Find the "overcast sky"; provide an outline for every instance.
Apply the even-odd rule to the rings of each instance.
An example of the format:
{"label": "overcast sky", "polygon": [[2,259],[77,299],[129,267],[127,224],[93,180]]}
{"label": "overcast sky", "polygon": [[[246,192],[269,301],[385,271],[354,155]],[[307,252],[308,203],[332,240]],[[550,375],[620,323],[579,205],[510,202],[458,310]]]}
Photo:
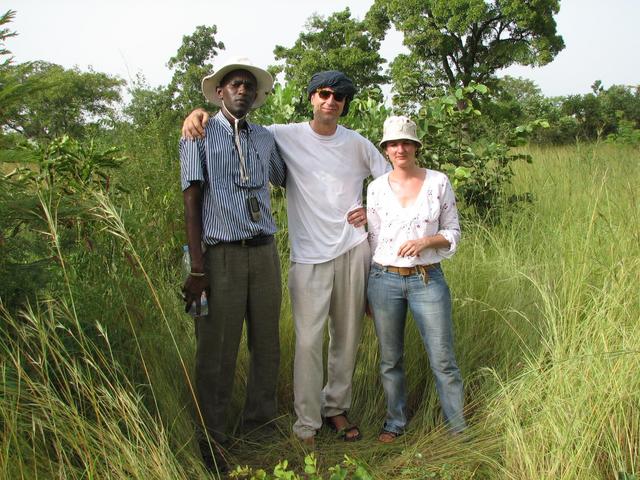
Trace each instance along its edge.
{"label": "overcast sky", "polygon": [[[276,1],[256,0],[224,1],[186,0],[181,7],[173,0],[4,0],[1,12],[11,9],[17,12],[16,18],[8,27],[20,34],[6,42],[16,61],[43,60],[69,67],[76,66],[84,70],[91,66],[96,70],[117,75],[128,80],[142,72],[151,86],[167,84],[172,76],[165,63],[177,50],[184,35],[191,34],[197,25],[217,25],[218,31],[216,38],[227,46],[221,57],[242,54],[250,57],[254,63],[265,67],[274,62],[273,51],[275,45],[292,46],[311,14],[317,13],[325,16],[349,6],[353,15],[362,18],[374,0],[292,0]],[[547,96],[588,92],[594,80],[601,79],[605,87],[615,84],[640,85],[640,0],[562,0],[560,12],[556,18],[559,32],[564,38],[566,47],[550,65],[535,69],[520,67],[511,68],[506,73],[533,79]],[[382,56],[390,61],[403,50],[401,34],[389,34],[382,47]]]}

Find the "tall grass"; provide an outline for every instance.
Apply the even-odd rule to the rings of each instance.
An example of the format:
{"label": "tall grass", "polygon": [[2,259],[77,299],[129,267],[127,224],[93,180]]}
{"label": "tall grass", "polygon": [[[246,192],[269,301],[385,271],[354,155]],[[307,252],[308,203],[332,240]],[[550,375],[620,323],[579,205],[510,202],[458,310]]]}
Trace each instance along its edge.
{"label": "tall grass", "polygon": [[504,439],[504,468],[515,478],[615,478],[619,473],[638,474],[640,469],[640,306],[638,292],[640,281],[638,183],[640,170],[637,151],[605,147],[538,151],[536,157],[544,167],[519,172],[518,184],[536,191],[538,201],[530,210],[528,227],[519,232],[531,246],[528,252],[520,250],[518,273],[525,277],[534,302],[532,309],[518,309],[522,319],[540,335],[538,345],[524,357],[524,363],[513,380],[496,370],[498,387],[485,407],[487,423],[498,428]]}
{"label": "tall grass", "polygon": [[[164,389],[182,364],[182,383],[190,385],[189,376],[174,336],[174,326],[166,326],[173,343],[161,347],[177,355],[181,363],[172,366],[168,374],[153,363],[158,357],[148,348],[143,348],[144,340],[154,336],[136,328],[125,301],[111,310],[120,309],[129,321],[120,325],[111,326],[132,335],[135,352],[116,352],[106,327],[97,320],[103,312],[93,311],[94,319],[80,318],[76,306],[79,288],[101,288],[97,284],[72,283],[74,274],[62,252],[55,209],[41,196],[41,211],[49,227],[45,234],[50,238],[53,252],[64,274],[67,294],[59,298],[45,298],[34,307],[29,305],[17,315],[2,308],[0,314],[3,319],[1,372],[3,389],[0,398],[0,416],[3,426],[0,478],[184,478],[203,469],[192,454],[186,455],[192,435],[184,431],[189,430],[185,402],[171,402],[179,396]],[[167,320],[158,291],[151,282],[117,213],[103,195],[96,195],[95,212],[106,230],[120,240],[149,288],[147,294],[155,303],[154,317]],[[134,383],[120,363],[130,355],[137,356],[138,376],[143,382]],[[162,413],[172,411],[163,419]]]}
{"label": "tall grass", "polygon": [[[453,293],[457,356],[465,379],[470,432],[462,438],[449,436],[444,430],[434,384],[417,330],[410,322],[406,335],[406,359],[411,417],[409,432],[390,447],[374,441],[384,416],[384,399],[378,377],[377,343],[371,322],[367,318],[354,381],[354,402],[350,416],[360,424],[366,439],[355,444],[338,443],[326,430],[319,433],[317,453],[321,469],[337,463],[346,452],[364,462],[376,478],[423,478],[586,479],[631,478],[640,474],[640,306],[637,291],[640,282],[639,151],[612,146],[581,146],[534,150],[534,164],[518,166],[512,193],[533,192],[536,201],[519,207],[491,227],[466,220],[460,252],[443,266]],[[65,269],[66,287],[17,313],[3,309],[0,412],[0,478],[197,478],[203,474],[193,434],[194,408],[190,386],[194,339],[177,294],[181,205],[176,191],[157,191],[142,184],[115,209],[106,198],[93,198],[96,226],[93,251],[78,252],[58,243],[54,206],[46,208],[52,253]],[[291,435],[293,332],[289,303],[285,296],[281,326],[282,364],[278,393],[281,417],[276,420],[277,435],[237,437],[228,457],[233,462],[268,467],[285,458],[300,466],[305,451]],[[230,420],[242,409],[248,352],[242,347]],[[161,184],[177,173],[163,161],[156,174]],[[284,282],[286,283],[287,249],[280,237]]]}

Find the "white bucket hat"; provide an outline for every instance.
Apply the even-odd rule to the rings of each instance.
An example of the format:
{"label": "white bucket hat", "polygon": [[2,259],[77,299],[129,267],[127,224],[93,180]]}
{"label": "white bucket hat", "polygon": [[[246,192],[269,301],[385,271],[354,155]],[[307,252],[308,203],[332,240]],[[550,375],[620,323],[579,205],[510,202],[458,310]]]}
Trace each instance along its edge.
{"label": "white bucket hat", "polygon": [[385,121],[383,127],[383,137],[379,144],[383,149],[385,143],[389,141],[404,140],[410,140],[415,142],[420,146],[422,146],[422,142],[418,138],[416,132],[417,128],[415,122],[405,116],[390,116]]}
{"label": "white bucket hat", "polygon": [[218,106],[222,107],[222,102],[216,93],[216,89],[226,74],[235,70],[246,70],[255,76],[257,83],[257,94],[251,108],[254,109],[259,107],[265,102],[266,98],[271,92],[273,85],[273,78],[269,72],[253,65],[247,57],[233,57],[215,72],[204,77],[202,81],[202,91],[207,101]]}

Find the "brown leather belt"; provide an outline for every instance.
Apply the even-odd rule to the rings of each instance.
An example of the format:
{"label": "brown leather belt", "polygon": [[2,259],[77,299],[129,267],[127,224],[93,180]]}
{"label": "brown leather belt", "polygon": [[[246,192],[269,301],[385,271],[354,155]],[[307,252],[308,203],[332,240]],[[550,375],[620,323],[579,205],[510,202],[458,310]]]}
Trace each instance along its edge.
{"label": "brown leather belt", "polygon": [[401,276],[408,276],[416,274],[425,274],[428,270],[440,267],[440,263],[434,263],[436,264],[419,265],[412,267],[383,266],[378,264],[375,265],[388,272],[395,273]]}

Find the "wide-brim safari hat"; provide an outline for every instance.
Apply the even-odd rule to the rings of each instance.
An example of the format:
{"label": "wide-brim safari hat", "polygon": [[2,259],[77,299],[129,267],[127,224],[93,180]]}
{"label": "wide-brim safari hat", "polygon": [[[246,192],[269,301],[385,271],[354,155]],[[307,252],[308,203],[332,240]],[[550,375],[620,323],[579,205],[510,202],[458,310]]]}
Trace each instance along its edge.
{"label": "wide-brim safari hat", "polygon": [[204,77],[202,81],[202,91],[207,101],[221,107],[222,103],[216,92],[216,88],[219,87],[222,80],[227,73],[237,70],[246,70],[255,76],[257,83],[257,95],[251,107],[253,109],[260,107],[265,101],[267,96],[271,93],[273,86],[273,78],[269,72],[253,65],[247,57],[232,57],[215,72]]}
{"label": "wide-brim safari hat", "polygon": [[383,127],[383,137],[379,144],[383,149],[385,143],[390,141],[409,140],[416,142],[421,147],[422,143],[418,138],[416,133],[417,129],[416,124],[409,118],[405,116],[390,116],[385,121]]}

